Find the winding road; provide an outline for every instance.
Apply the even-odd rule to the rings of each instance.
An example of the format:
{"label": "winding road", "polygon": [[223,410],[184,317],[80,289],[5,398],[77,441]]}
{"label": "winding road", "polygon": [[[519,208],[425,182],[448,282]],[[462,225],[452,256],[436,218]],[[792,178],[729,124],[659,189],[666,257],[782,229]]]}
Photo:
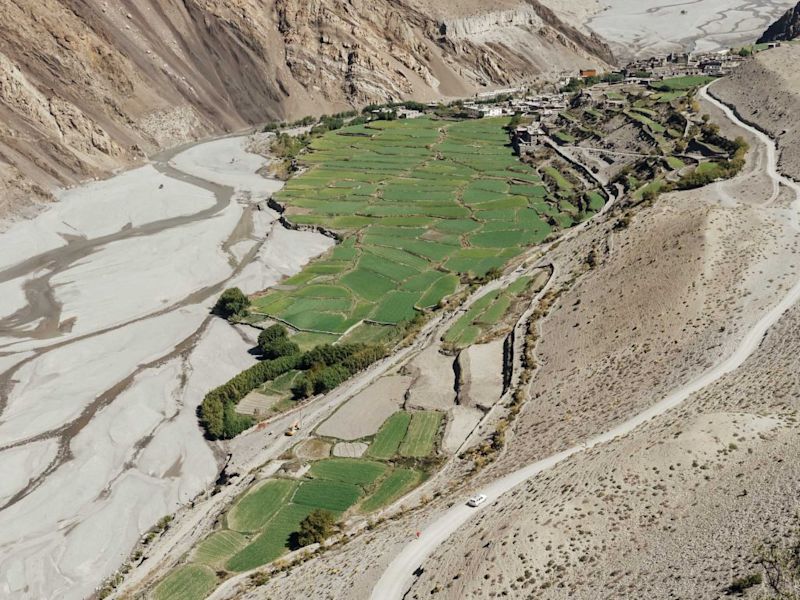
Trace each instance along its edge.
{"label": "winding road", "polygon": [[[456,505],[435,519],[393,559],[373,589],[371,600],[398,600],[405,597],[415,581],[415,574],[434,551],[463,525],[489,507],[501,496],[531,478],[554,467],[571,456],[626,435],[644,423],[680,405],[695,393],[714,383],[743,364],[758,348],[767,332],[787,310],[800,300],[800,280],[786,294],[780,302],[763,315],[744,336],[730,356],[695,379],[675,390],[651,407],[607,431],[580,444],[524,467],[475,492],[485,494],[489,500],[477,508],[471,508],[463,504]],[[767,204],[775,201],[782,185],[795,193],[794,210],[800,210],[800,185],[780,174],[777,168],[777,149],[774,141],[762,132],[740,120],[732,110],[710,94],[707,86],[700,90],[701,97],[721,109],[732,122],[751,133],[766,146],[768,158],[766,171],[773,183],[773,193]]]}

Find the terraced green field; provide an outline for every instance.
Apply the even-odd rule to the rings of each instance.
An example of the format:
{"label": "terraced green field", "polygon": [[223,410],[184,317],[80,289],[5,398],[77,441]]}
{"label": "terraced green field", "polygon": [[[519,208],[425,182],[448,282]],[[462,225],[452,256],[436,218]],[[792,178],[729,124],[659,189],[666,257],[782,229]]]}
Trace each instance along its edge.
{"label": "terraced green field", "polygon": [[684,91],[705,85],[715,79],[715,77],[707,76],[682,76],[656,82],[651,85],[657,89],[668,92],[671,91]]}
{"label": "terraced green field", "polygon": [[236,503],[227,516],[228,525],[232,530],[242,532],[250,532],[259,530],[280,508],[295,489],[297,484],[292,481],[280,479],[281,480],[270,480],[259,486],[255,486],[241,499]]}
{"label": "terraced green field", "polygon": [[217,578],[214,572],[209,567],[198,565],[186,565],[174,571],[155,588],[154,597],[158,600],[203,600],[216,585]]}
{"label": "terraced green field", "polygon": [[290,180],[276,198],[287,207],[287,218],[298,223],[321,225],[337,230],[344,239],[331,253],[285,282],[287,286],[254,300],[254,311],[280,319],[301,331],[339,336],[362,322],[395,326],[410,321],[419,311],[431,308],[456,291],[461,276],[480,276],[493,268],[500,268],[530,245],[540,243],[553,229],[554,224],[568,226],[600,209],[594,201],[587,214],[576,215],[577,209],[559,203],[556,195],[571,191],[572,185],[557,172],[553,176],[557,189],[550,190],[533,167],[519,162],[508,146],[504,119],[445,121],[424,118],[412,120],[378,121],[330,132],[313,141],[310,152],[302,157],[309,170]]}
{"label": "terraced green field", "polygon": [[315,506],[295,504],[291,503],[283,506],[269,523],[268,527],[249,544],[233,556],[226,564],[227,569],[235,572],[248,570],[270,562],[285,553],[289,545],[291,535],[298,530],[301,521],[314,510]]}
{"label": "terraced green field", "polygon": [[470,307],[451,327],[443,336],[443,340],[457,348],[463,348],[475,343],[481,336],[489,331],[506,317],[516,298],[527,291],[534,277],[521,277],[505,288],[488,293],[473,303]]}
{"label": "terraced green field", "polygon": [[443,417],[442,413],[430,411],[412,412],[411,420],[405,437],[399,448],[399,454],[405,457],[416,458],[422,458],[428,456],[432,453],[435,446],[436,436]]}
{"label": "terraced green field", "polygon": [[292,498],[292,503],[316,508],[320,508],[335,512],[345,511],[357,501],[361,493],[361,488],[356,485],[339,481],[315,480],[302,482]]}
{"label": "terraced green field", "polygon": [[398,468],[383,480],[373,494],[360,504],[360,510],[365,513],[372,512],[389,504],[420,484],[425,475],[421,472],[413,469]]}
{"label": "terraced green field", "polygon": [[194,557],[194,561],[204,564],[213,568],[217,568],[223,565],[231,557],[247,544],[247,539],[242,534],[229,530],[225,530],[214,533],[210,536],[197,547]]}
{"label": "terraced green field", "polygon": [[388,466],[379,462],[355,459],[337,458],[315,462],[309,471],[315,478],[333,480],[364,486],[371,484],[386,472]]}
{"label": "terraced green field", "polygon": [[382,425],[369,447],[367,453],[370,457],[387,460],[394,456],[397,452],[406,434],[411,418],[410,413],[404,411],[396,413],[388,418]]}

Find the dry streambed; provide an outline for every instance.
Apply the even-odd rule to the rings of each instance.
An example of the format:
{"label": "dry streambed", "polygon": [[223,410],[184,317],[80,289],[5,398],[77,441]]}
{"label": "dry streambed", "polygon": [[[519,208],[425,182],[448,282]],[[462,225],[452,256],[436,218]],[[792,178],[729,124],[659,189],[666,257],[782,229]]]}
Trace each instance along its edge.
{"label": "dry streambed", "polygon": [[217,458],[197,427],[195,409],[206,391],[252,364],[251,343],[239,331],[207,316],[211,302],[224,285],[236,284],[253,293],[294,272],[332,243],[318,234],[286,231],[275,224],[276,214],[254,206],[282,185],[255,174],[265,160],[245,151],[246,137],[203,143],[108,180],[81,186],[61,194],[60,201],[32,220],[11,225],[0,237],[0,470],[0,595],[6,598],[84,598],[117,568],[146,529],[206,488],[218,473]]}

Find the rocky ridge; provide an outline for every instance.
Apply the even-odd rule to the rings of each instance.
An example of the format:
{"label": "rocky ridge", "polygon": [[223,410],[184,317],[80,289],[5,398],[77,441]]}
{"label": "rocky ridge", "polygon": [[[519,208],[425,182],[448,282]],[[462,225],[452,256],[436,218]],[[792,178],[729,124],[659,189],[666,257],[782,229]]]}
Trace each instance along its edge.
{"label": "rocky ridge", "polygon": [[791,8],[766,30],[762,36],[758,39],[758,43],[764,43],[778,41],[788,41],[797,38],[800,33],[800,2],[795,7]]}

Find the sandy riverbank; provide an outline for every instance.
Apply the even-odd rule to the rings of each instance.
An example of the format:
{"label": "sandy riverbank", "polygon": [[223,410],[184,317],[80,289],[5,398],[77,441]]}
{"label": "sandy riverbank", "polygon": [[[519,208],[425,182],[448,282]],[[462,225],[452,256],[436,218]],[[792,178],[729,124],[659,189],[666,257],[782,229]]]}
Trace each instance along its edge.
{"label": "sandy riverbank", "polygon": [[198,429],[195,410],[206,391],[253,363],[252,342],[228,324],[207,315],[218,292],[233,281],[254,292],[298,271],[304,263],[329,247],[332,241],[317,234],[284,231],[273,212],[253,208],[282,185],[256,174],[266,160],[245,151],[247,137],[232,137],[193,146],[173,157],[170,165],[160,162],[61,193],[58,202],[30,221],[13,224],[0,237],[0,382],[6,386],[0,402],[0,469],[6,476],[0,490],[0,594],[5,598],[84,598],[119,566],[144,531],[204,490],[217,477],[219,456]]}
{"label": "sandy riverbank", "polygon": [[617,57],[624,60],[637,56],[645,56],[662,53],[687,51],[698,52],[711,52],[753,43],[765,29],[796,2],[789,0],[761,0],[754,2],[743,0],[690,0],[683,2],[664,1],[644,3],[636,0],[602,0],[605,8],[589,19],[587,27],[608,40]]}

